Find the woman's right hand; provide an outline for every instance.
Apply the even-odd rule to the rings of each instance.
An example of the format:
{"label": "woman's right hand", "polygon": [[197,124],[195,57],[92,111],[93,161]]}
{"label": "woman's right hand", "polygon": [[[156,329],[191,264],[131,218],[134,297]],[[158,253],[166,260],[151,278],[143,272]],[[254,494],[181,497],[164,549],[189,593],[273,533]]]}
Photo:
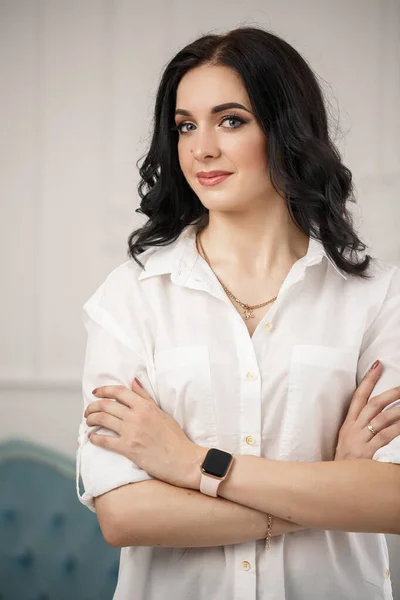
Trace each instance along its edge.
{"label": "woman's right hand", "polygon": [[[400,434],[400,405],[386,410],[382,410],[387,406],[400,398],[400,386],[391,389],[368,400],[382,372],[382,362],[377,367],[368,371],[353,395],[346,418],[339,432],[335,460],[364,459],[371,459],[376,451],[387,444],[393,439]],[[369,423],[377,434],[372,433],[367,426]]]}

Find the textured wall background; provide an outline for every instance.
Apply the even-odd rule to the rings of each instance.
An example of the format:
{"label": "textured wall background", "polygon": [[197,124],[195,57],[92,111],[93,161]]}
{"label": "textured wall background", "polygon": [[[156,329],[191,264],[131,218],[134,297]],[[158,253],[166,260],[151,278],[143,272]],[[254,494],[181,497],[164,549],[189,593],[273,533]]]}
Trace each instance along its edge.
{"label": "textured wall background", "polygon": [[[341,133],[334,137],[355,180],[358,203],[355,212],[362,233],[374,254],[400,266],[400,115],[400,5],[398,0],[280,0],[259,0],[189,3],[184,0],[155,0],[143,3],[132,0],[0,0],[0,190],[1,212],[0,258],[3,276],[0,324],[0,440],[16,436],[39,442],[73,456],[76,448],[77,428],[81,412],[80,381],[84,358],[85,334],[81,320],[81,306],[112,268],[126,260],[126,236],[141,221],[133,210],[138,206],[136,161],[146,150],[155,92],[162,67],[179,48],[204,32],[221,32],[240,24],[259,24],[284,37],[302,53],[320,77],[331,107],[333,130],[338,119]],[[389,537],[392,550],[392,578],[400,599],[399,540]]]}

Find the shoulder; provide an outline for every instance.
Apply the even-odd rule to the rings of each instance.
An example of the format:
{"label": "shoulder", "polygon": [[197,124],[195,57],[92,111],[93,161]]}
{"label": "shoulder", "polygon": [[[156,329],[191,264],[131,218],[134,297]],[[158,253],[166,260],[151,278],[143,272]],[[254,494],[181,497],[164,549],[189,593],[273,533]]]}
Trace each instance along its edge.
{"label": "shoulder", "polygon": [[133,259],[129,259],[117,266],[110,272],[106,276],[100,284],[85,303],[83,308],[85,312],[89,312],[95,309],[101,309],[113,313],[121,311],[125,312],[129,306],[132,306],[132,302],[139,297],[138,290],[138,279],[142,269]]}
{"label": "shoulder", "polygon": [[137,284],[139,277],[142,272],[142,268],[138,265],[134,259],[130,258],[113,269],[106,277],[103,283],[106,287],[114,286],[133,287]]}
{"label": "shoulder", "polygon": [[132,259],[130,259],[116,267],[111,271],[83,305],[83,322],[87,330],[92,332],[97,336],[100,331],[105,331],[114,339],[118,339],[124,346],[141,356],[141,346],[140,339],[141,323],[144,317],[143,303],[138,292],[138,278],[142,268]]}
{"label": "shoulder", "polygon": [[368,279],[357,278],[366,289],[370,292],[376,292],[377,296],[382,296],[383,298],[392,297],[400,294],[400,268],[393,264],[376,258],[372,258],[367,273],[369,277]]}
{"label": "shoulder", "polygon": [[367,273],[368,279],[350,275],[345,283],[348,284],[348,296],[352,305],[365,320],[365,325],[366,329],[380,316],[386,320],[387,316],[399,311],[400,307],[400,270],[397,266],[379,259],[372,258]]}

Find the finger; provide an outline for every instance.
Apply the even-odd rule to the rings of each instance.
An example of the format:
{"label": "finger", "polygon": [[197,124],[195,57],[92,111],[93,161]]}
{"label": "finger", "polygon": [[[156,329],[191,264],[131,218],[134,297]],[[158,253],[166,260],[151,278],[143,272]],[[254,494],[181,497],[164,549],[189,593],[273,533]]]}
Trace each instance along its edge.
{"label": "finger", "polygon": [[85,419],[90,414],[100,412],[105,412],[115,416],[122,420],[126,417],[130,409],[125,405],[116,400],[101,399],[90,403],[86,409],[84,415]]}
{"label": "finger", "polygon": [[368,446],[371,450],[373,455],[377,450],[391,442],[395,438],[400,435],[400,423],[398,422],[384,429],[376,434],[369,443]]}
{"label": "finger", "polygon": [[400,407],[396,407],[383,411],[370,421],[363,429],[364,441],[369,442],[375,435],[368,427],[369,423],[377,433],[400,421]]}
{"label": "finger", "polygon": [[365,375],[353,395],[345,421],[355,421],[359,416],[361,411],[365,406],[382,372],[382,364],[379,360],[375,362]]}
{"label": "finger", "polygon": [[97,446],[105,448],[118,453],[121,453],[121,442],[120,438],[113,435],[92,433],[89,437],[89,441],[93,444]]}
{"label": "finger", "polygon": [[115,432],[115,433],[120,434],[122,430],[123,425],[121,419],[107,413],[103,412],[97,412],[89,415],[87,419],[87,424],[90,426],[100,426]]}
{"label": "finger", "polygon": [[130,389],[123,386],[118,385],[116,386],[103,386],[98,388],[92,392],[97,398],[104,398],[115,399],[128,407],[133,408],[135,401],[135,396]]}
{"label": "finger", "polygon": [[374,419],[372,424],[374,429],[377,431],[380,431],[390,425],[394,424],[398,421],[400,421],[400,407],[396,407],[383,411],[378,415]]}
{"label": "finger", "polygon": [[135,378],[132,382],[132,391],[133,391],[138,395],[145,399],[150,400],[156,403],[154,399],[150,396],[142,386],[139,381],[139,380]]}
{"label": "finger", "polygon": [[[358,418],[358,422],[360,427],[364,427],[374,419],[382,412],[385,407],[400,398],[400,386],[398,386],[380,394],[380,395],[373,397],[362,410]],[[388,409],[385,413],[390,411]]]}

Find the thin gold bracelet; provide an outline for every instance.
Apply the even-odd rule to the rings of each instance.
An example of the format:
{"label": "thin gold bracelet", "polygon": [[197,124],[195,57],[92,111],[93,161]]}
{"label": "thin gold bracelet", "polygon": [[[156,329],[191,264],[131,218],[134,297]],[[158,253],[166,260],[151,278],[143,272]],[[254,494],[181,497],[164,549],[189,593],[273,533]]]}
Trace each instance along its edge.
{"label": "thin gold bracelet", "polygon": [[267,521],[268,525],[267,526],[266,545],[266,550],[269,550],[270,548],[270,541],[272,534],[272,515],[268,513],[267,514]]}

